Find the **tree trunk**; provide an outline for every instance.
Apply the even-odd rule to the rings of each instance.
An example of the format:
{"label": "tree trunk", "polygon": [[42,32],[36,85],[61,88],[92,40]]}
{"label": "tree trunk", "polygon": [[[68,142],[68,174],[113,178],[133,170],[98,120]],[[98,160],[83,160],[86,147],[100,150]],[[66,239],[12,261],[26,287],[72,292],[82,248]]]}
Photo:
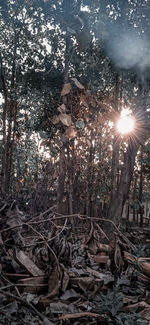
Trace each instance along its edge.
{"label": "tree trunk", "polygon": [[57,209],[60,214],[62,211],[62,203],[64,196],[64,188],[66,172],[65,158],[65,154],[64,147],[63,145],[60,149],[59,167],[59,175],[57,191],[57,197],[58,207]]}
{"label": "tree trunk", "polygon": [[[109,209],[108,218],[112,220],[116,225],[119,225],[121,218],[124,205],[128,196],[131,182],[133,175],[135,160],[138,150],[140,146],[146,139],[145,134],[144,136],[144,131],[147,127],[146,103],[144,101],[146,95],[148,91],[147,83],[144,82],[145,78],[144,73],[143,73],[138,81],[139,89],[137,99],[138,102],[136,106],[135,117],[137,114],[137,126],[135,129],[135,136],[133,133],[128,139],[128,144],[127,149],[124,155],[124,164],[121,173],[119,183],[113,197],[113,200],[111,200]],[[106,226],[106,230],[110,236],[113,236],[112,227]],[[143,110],[142,111],[141,118],[139,120],[139,111]]]}
{"label": "tree trunk", "polygon": [[1,73],[0,77],[1,77],[2,84],[4,97],[3,114],[2,113],[3,127],[3,137],[2,154],[2,161],[1,178],[1,191],[3,195],[5,192],[6,174],[6,145],[7,135],[6,122],[7,118],[8,102],[8,94],[7,87],[3,70],[2,58],[0,54]]}
{"label": "tree trunk", "polygon": [[133,211],[133,222],[137,221],[136,220],[136,213],[135,204],[136,194],[137,180],[137,175],[135,175],[135,178],[133,186],[133,192],[132,197],[133,207],[132,205]]}
{"label": "tree trunk", "polygon": [[[118,179],[118,175],[119,157],[119,139],[118,135],[115,134],[114,136],[113,145],[112,158],[111,175],[111,193],[110,195],[111,199],[109,200],[113,201],[114,199],[117,187]],[[114,108],[117,113],[118,111],[118,105],[119,87],[119,76],[120,75],[116,74],[116,81],[115,98],[115,106]],[[122,96],[122,88],[121,90],[121,98]]]}
{"label": "tree trunk", "polygon": [[[57,192],[58,210],[59,213],[61,213],[61,206],[64,194],[65,180],[66,175],[65,160],[65,153],[66,145],[63,141],[60,151],[59,170],[59,176]],[[64,76],[64,83],[66,83],[68,82],[69,74],[70,56],[70,48],[71,44],[70,35],[67,30],[67,28],[66,27],[65,48],[65,57]],[[67,97],[65,94],[63,97],[63,102],[66,106],[67,108]],[[68,7],[67,6],[68,0],[64,0],[63,3],[64,9]]]}
{"label": "tree trunk", "polygon": [[[12,168],[13,156],[13,151],[14,139],[15,139],[14,135],[16,123],[17,108],[16,99],[14,99],[15,95],[14,90],[15,92],[16,66],[16,54],[18,42],[18,36],[15,31],[14,44],[13,54],[12,71],[11,77],[10,94],[10,98],[8,102],[8,93],[7,91],[6,84],[2,67],[2,57],[1,60],[1,78],[3,86],[3,90],[5,99],[5,103],[3,113],[3,148],[2,169],[2,190],[4,194],[9,193],[10,187],[10,180]],[[8,126],[6,130],[6,121],[8,122]],[[11,97],[13,93],[13,98],[11,98]]]}
{"label": "tree trunk", "polygon": [[143,225],[143,218],[144,212],[142,204],[143,188],[143,147],[141,146],[140,162],[140,182],[139,186],[140,184],[139,189],[139,210],[140,218],[140,222],[139,226],[142,227]]}
{"label": "tree trunk", "polygon": [[119,225],[121,218],[124,205],[128,196],[130,185],[132,179],[134,168],[135,160],[140,144],[139,142],[135,143],[130,137],[127,150],[125,154],[125,158],[123,168],[121,173],[120,180],[117,190],[112,201],[111,200],[109,211],[108,218],[115,222],[116,225]]}

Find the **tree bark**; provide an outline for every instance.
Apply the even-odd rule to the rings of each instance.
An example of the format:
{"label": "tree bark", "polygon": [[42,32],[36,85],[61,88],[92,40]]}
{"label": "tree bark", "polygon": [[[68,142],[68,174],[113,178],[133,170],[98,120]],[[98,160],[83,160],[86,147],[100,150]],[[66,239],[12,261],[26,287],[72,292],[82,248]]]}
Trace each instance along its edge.
{"label": "tree bark", "polygon": [[134,168],[135,160],[140,144],[140,143],[135,144],[135,142],[131,139],[130,138],[127,151],[125,155],[125,158],[123,167],[122,172],[120,177],[120,181],[116,192],[114,196],[113,200],[110,205],[108,218],[115,222],[116,225],[119,225],[121,218],[124,205],[128,196],[130,186],[133,174]]}
{"label": "tree bark", "polygon": [[3,124],[3,137],[2,154],[2,161],[1,178],[1,189],[3,195],[5,192],[6,174],[6,151],[7,135],[6,122],[7,118],[8,104],[8,94],[6,82],[3,69],[2,58],[0,54],[1,73],[0,75],[2,83],[4,98],[3,112],[2,116]]}
{"label": "tree bark", "polygon": [[[114,134],[113,146],[112,157],[111,175],[111,189],[110,200],[113,201],[115,196],[115,193],[117,188],[117,184],[118,180],[117,177],[119,162],[119,139],[118,135]],[[116,78],[115,93],[115,106],[114,108],[117,113],[118,111],[118,105],[119,87],[119,76],[120,75],[116,74]],[[121,91],[121,98],[122,96],[122,89]]]}
{"label": "tree bark", "polygon": [[140,218],[140,222],[139,226],[142,227],[143,225],[143,218],[144,212],[142,204],[143,188],[143,146],[141,146],[140,161],[140,182],[139,186],[140,184],[139,189],[139,210]]}
{"label": "tree bark", "polygon": [[[58,212],[61,213],[62,202],[64,195],[65,179],[66,175],[65,160],[66,160],[65,155],[66,144],[63,141],[61,149],[60,150],[59,170],[59,177],[57,190]],[[70,36],[67,30],[67,26],[66,28],[65,45],[65,60],[64,73],[63,80],[64,78],[64,83],[67,83],[68,81],[69,74],[70,58],[70,49],[71,43]],[[63,2],[63,6],[64,10],[66,10],[68,2],[68,0],[64,0]],[[67,97],[65,94],[63,97],[63,102],[67,107]]]}

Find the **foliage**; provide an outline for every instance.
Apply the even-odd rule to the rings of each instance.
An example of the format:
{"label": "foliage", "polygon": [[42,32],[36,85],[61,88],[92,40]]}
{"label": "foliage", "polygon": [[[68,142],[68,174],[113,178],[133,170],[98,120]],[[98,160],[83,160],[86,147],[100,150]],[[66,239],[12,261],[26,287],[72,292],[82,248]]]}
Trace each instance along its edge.
{"label": "foliage", "polygon": [[106,295],[101,293],[100,295],[96,297],[97,304],[97,308],[96,311],[98,311],[100,313],[106,313],[112,316],[113,317],[115,317],[118,313],[122,311],[123,307],[123,295],[121,291],[120,293],[119,287],[116,286],[112,291],[108,291]]}
{"label": "foliage", "polygon": [[95,311],[101,314],[106,314],[108,318],[108,320],[112,320],[112,324],[122,325],[124,324],[128,325],[128,324],[132,325],[137,324],[145,325],[148,323],[143,319],[141,318],[140,314],[136,313],[127,313],[123,311],[123,307],[124,305],[123,301],[124,295],[121,291],[120,287],[119,286],[115,286],[112,291],[108,290],[106,294],[101,293],[101,294],[96,297]]}
{"label": "foliage", "polygon": [[[55,1],[33,0],[25,2],[21,0],[0,2],[1,36],[1,69],[7,89],[7,97],[4,91],[4,86],[1,75],[0,88],[3,95],[4,104],[0,107],[1,129],[0,149],[1,157],[0,166],[3,179],[3,157],[7,158],[8,171],[5,170],[5,174],[9,174],[9,185],[7,190],[11,192],[23,187],[35,187],[35,183],[44,179],[48,185],[47,189],[53,193],[55,199],[60,177],[59,166],[61,149],[64,148],[64,185],[63,202],[68,201],[71,195],[75,211],[80,211],[88,214],[97,207],[97,214],[104,213],[104,207],[108,206],[111,197],[112,175],[113,140],[116,136],[114,126],[117,117],[122,106],[131,107],[135,114],[138,106],[138,119],[142,117],[143,107],[149,108],[149,96],[146,91],[139,100],[138,91],[142,91],[142,82],[139,76],[144,72],[147,88],[149,81],[149,71],[145,72],[140,62],[148,68],[147,56],[139,62],[132,46],[125,46],[123,54],[119,46],[120,40],[124,39],[127,33],[129,41],[133,34],[139,46],[142,34],[144,41],[148,32],[149,23],[146,10],[147,6],[146,2],[131,1],[121,2],[108,1],[70,0]],[[149,185],[148,180],[149,176],[149,144],[148,139],[144,148],[143,161],[143,171],[144,179],[143,194],[147,192]],[[116,179],[118,183],[123,169],[124,155],[127,145],[128,139],[119,138],[119,162]],[[140,161],[138,157],[135,172],[137,176],[136,193],[134,198],[129,198],[133,205],[137,202],[143,203],[139,200],[139,171]],[[126,48],[130,49],[128,55],[133,63],[129,64],[125,56]],[[49,161],[51,165],[48,174],[44,167]],[[10,104],[10,108],[5,111],[7,99]],[[17,103],[17,109],[14,115],[13,103]],[[143,18],[145,14],[145,23]],[[119,56],[123,59],[123,63]]]}

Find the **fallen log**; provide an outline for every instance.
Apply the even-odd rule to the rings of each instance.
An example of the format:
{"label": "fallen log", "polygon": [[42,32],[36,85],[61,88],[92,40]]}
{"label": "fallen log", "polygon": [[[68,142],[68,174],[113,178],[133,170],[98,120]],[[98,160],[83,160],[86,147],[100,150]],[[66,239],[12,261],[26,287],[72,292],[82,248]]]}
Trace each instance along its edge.
{"label": "fallen log", "polygon": [[124,257],[127,262],[132,265],[136,268],[140,270],[140,272],[144,274],[150,278],[150,258],[146,258],[142,257],[138,258],[134,255],[133,255],[126,251],[124,251]]}

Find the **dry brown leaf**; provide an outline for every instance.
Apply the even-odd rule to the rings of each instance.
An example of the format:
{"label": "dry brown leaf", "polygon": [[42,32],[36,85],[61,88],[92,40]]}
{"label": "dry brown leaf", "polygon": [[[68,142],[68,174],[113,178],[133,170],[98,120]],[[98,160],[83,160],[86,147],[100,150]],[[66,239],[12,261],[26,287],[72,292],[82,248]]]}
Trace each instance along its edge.
{"label": "dry brown leaf", "polygon": [[137,303],[138,299],[138,296],[124,296],[123,300],[124,304],[131,303],[131,302],[134,303],[132,302]]}
{"label": "dry brown leaf", "polygon": [[84,89],[84,87],[76,78],[72,78],[72,79],[77,87],[80,89]]}
{"label": "dry brown leaf", "polygon": [[88,107],[88,105],[86,99],[87,99],[85,95],[84,94],[80,94],[80,103],[87,107]]}
{"label": "dry brown leaf", "polygon": [[52,120],[52,122],[54,125],[59,123],[60,119],[59,116],[55,115]]}
{"label": "dry brown leaf", "polygon": [[65,132],[65,136],[71,139],[76,137],[77,133],[74,127],[72,126],[70,127],[68,127]]}
{"label": "dry brown leaf", "polygon": [[91,144],[90,140],[87,139],[87,143],[89,148],[91,148]]}
{"label": "dry brown leaf", "polygon": [[66,126],[70,126],[72,121],[71,120],[71,116],[66,114],[60,114],[59,117],[60,121]]}
{"label": "dry brown leaf", "polygon": [[62,283],[61,288],[62,292],[65,292],[67,288],[69,283],[69,279],[70,279],[66,269],[63,264],[60,264],[61,269],[63,274],[62,279]]}
{"label": "dry brown leaf", "polygon": [[85,292],[88,290],[86,289],[89,289],[93,287],[94,285],[94,279],[91,277],[83,277],[79,279],[78,282],[79,287]]}
{"label": "dry brown leaf", "polygon": [[147,320],[150,321],[150,307],[149,307],[147,308],[146,308],[140,312],[140,315]]}
{"label": "dry brown leaf", "polygon": [[124,263],[122,258],[121,251],[120,247],[118,243],[116,243],[115,251],[114,256],[114,260],[115,264],[119,271],[121,271],[121,269]]}
{"label": "dry brown leaf", "polygon": [[106,244],[97,243],[99,244],[96,246],[98,246],[98,250],[104,252],[108,252],[108,253],[112,251],[112,250],[111,246],[110,246]]}
{"label": "dry brown leaf", "polygon": [[144,301],[140,301],[140,302],[126,306],[125,308],[126,310],[135,311],[140,307],[141,308],[146,308],[150,310],[150,305],[148,304]]}
{"label": "dry brown leaf", "polygon": [[143,274],[141,274],[137,276],[138,279],[141,283],[141,281],[145,283],[149,283],[148,284],[150,283],[150,278]]}
{"label": "dry brown leaf", "polygon": [[59,293],[59,292],[61,285],[61,277],[60,270],[57,265],[56,265],[52,271],[49,277],[48,284],[48,295],[44,298],[48,298],[50,299],[58,295]]}
{"label": "dry brown leaf", "polygon": [[91,267],[87,267],[87,271],[91,274],[95,276],[96,278],[101,279],[102,279],[103,275],[103,274],[95,270],[90,268]]}
{"label": "dry brown leaf", "polygon": [[69,83],[65,83],[63,87],[61,92],[61,96],[68,95],[66,94],[70,93],[71,89],[71,84]]}
{"label": "dry brown leaf", "polygon": [[150,265],[149,261],[150,263],[150,258],[146,258],[140,257],[142,258],[138,258],[137,262],[138,260],[138,266],[139,266],[141,270],[142,267],[142,269],[145,275],[146,274],[149,278],[150,276]]}
{"label": "dry brown leaf", "polygon": [[150,258],[138,258],[135,256],[130,254],[129,252],[125,251],[124,252],[124,257],[127,261],[127,262],[131,264],[137,268],[138,267],[142,273],[143,272],[146,276],[150,277],[150,263],[146,262],[150,260]]}
{"label": "dry brown leaf", "polygon": [[66,112],[66,108],[65,104],[63,104],[57,108],[60,113],[65,113]]}
{"label": "dry brown leaf", "polygon": [[19,250],[16,249],[15,251],[15,255],[17,262],[23,266],[32,276],[44,276],[44,272],[36,266],[33,262],[23,251]]}
{"label": "dry brown leaf", "polygon": [[20,286],[20,288],[24,291],[22,292],[26,292],[34,294],[38,293],[46,289],[47,289],[47,285],[45,276],[40,277],[39,276],[35,277],[22,279],[19,280],[18,283]]}
{"label": "dry brown leaf", "polygon": [[103,264],[107,264],[109,259],[109,256],[101,255],[97,254],[99,255],[94,256],[93,259],[95,263]]}
{"label": "dry brown leaf", "polygon": [[44,140],[40,143],[40,147],[43,146],[49,145],[49,140]]}

